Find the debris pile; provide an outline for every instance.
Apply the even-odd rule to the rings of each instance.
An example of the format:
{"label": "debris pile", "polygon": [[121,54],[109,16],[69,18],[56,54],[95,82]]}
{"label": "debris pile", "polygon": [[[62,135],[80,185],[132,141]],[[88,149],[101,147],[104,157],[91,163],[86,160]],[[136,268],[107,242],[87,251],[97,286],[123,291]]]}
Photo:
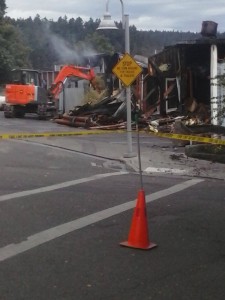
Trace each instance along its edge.
{"label": "debris pile", "polygon": [[185,123],[186,125],[209,124],[210,122],[210,107],[209,107],[203,103],[197,103],[197,101],[193,98],[187,98],[185,102],[185,108],[187,112],[187,117]]}
{"label": "debris pile", "polygon": [[[210,125],[210,113],[208,108],[203,104],[195,102],[193,98],[192,101],[186,102],[186,115],[179,115],[178,111],[173,112],[162,118],[160,115],[155,115],[152,113],[144,113],[137,108],[133,100],[132,103],[132,128],[135,129],[136,125],[136,119],[135,117],[138,113],[138,120],[139,128],[146,129],[144,131],[158,133],[156,132],[171,133],[211,137],[218,137],[223,139],[225,136],[225,127]],[[56,123],[73,127],[79,127],[87,129],[100,129],[105,130],[122,129],[126,129],[126,103],[124,90],[119,90],[115,95],[103,97],[97,102],[89,102],[83,105],[74,107],[74,109],[69,111],[69,113],[65,113],[62,117],[54,120]],[[175,146],[184,146],[190,143],[189,141],[174,141]]]}
{"label": "debris pile", "polygon": [[72,110],[70,110],[68,114],[64,114],[61,118],[55,119],[55,122],[59,124],[66,125],[73,127],[81,127],[91,129],[95,128],[104,129],[114,129],[125,128],[126,124],[126,104],[124,100],[124,95],[123,91],[119,91],[115,96],[111,96],[105,97],[98,102],[94,103],[89,102],[81,106],[77,106]]}

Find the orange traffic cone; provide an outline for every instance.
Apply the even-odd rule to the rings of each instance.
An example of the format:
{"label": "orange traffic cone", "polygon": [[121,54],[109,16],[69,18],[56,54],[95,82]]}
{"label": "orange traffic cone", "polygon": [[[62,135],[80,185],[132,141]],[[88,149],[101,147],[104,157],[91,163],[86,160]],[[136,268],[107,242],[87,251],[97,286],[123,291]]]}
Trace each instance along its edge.
{"label": "orange traffic cone", "polygon": [[127,241],[120,243],[120,245],[133,248],[145,249],[145,250],[153,248],[157,246],[156,244],[150,242],[148,236],[147,214],[146,209],[145,193],[143,189],[140,189],[138,193],[138,197],[136,206],[133,214],[131,226]]}

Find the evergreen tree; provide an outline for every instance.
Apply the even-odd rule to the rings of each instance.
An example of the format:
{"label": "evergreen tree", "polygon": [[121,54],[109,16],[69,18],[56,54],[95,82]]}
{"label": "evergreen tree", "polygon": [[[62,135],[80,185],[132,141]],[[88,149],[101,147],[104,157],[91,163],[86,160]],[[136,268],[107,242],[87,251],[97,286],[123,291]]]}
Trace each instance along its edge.
{"label": "evergreen tree", "polygon": [[20,67],[29,66],[29,62],[28,57],[29,49],[24,42],[22,36],[15,26],[9,23],[11,19],[3,17],[5,16],[6,5],[4,0],[0,0],[0,84],[8,81],[10,76],[10,72],[12,68]]}
{"label": "evergreen tree", "polygon": [[2,21],[3,17],[4,17],[7,6],[6,5],[5,0],[0,0],[0,21]]}

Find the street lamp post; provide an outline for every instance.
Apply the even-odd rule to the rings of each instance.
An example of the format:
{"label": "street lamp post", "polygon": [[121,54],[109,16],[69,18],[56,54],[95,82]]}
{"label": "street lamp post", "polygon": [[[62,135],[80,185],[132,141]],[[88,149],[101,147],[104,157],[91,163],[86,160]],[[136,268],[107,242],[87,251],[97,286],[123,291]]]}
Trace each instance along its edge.
{"label": "street lamp post", "polygon": [[[131,111],[131,90],[129,85],[127,88],[126,86],[126,103],[127,123],[127,151],[124,155],[124,157],[129,158],[136,156],[136,155],[132,150],[132,132]],[[122,0],[120,0],[121,4],[122,12],[122,25],[125,32],[125,53],[130,54],[130,42],[129,23],[129,16],[128,14],[124,14],[124,5]],[[111,19],[111,15],[110,15],[108,10],[109,0],[107,0],[106,5],[106,13],[103,15],[103,19],[100,24],[97,30],[102,29],[118,29],[115,25],[115,24]]]}

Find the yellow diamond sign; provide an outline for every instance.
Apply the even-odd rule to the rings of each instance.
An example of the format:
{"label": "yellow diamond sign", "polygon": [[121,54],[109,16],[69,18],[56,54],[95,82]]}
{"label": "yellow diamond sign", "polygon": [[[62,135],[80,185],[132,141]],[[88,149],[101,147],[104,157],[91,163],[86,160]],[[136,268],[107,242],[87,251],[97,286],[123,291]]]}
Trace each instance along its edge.
{"label": "yellow diamond sign", "polygon": [[142,71],[142,69],[130,55],[126,53],[120,61],[116,64],[112,70],[115,75],[120,79],[125,86],[127,86],[131,85],[136,78]]}

